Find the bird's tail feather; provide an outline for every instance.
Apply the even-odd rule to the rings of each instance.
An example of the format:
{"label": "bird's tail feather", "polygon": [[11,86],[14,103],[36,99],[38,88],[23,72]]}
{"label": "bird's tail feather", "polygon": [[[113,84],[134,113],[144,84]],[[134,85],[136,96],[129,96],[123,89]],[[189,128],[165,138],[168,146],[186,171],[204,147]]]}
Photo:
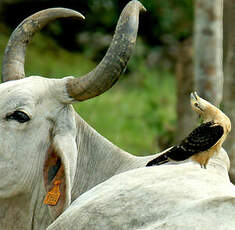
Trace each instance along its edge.
{"label": "bird's tail feather", "polygon": [[149,167],[147,166],[159,165],[169,162],[169,159],[167,155],[165,154],[163,154],[159,156],[149,162],[148,162],[146,166]]}

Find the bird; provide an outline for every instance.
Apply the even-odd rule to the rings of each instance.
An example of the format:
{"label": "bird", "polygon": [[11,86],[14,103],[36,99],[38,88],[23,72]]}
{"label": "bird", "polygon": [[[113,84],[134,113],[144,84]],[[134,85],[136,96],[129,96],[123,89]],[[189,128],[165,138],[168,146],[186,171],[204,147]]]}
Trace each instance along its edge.
{"label": "bird", "polygon": [[222,111],[212,104],[204,99],[198,96],[196,92],[192,92],[190,95],[190,100],[192,109],[202,118],[202,124],[193,130],[186,138],[181,141],[179,145],[175,145],[167,151],[162,154],[154,159],[148,162],[146,166],[150,166],[159,165],[172,161],[178,162],[179,161],[183,161],[190,158],[194,161],[199,163],[201,167],[206,169],[209,159],[213,156],[218,153],[221,148],[224,141],[231,130],[231,124],[230,120]]}

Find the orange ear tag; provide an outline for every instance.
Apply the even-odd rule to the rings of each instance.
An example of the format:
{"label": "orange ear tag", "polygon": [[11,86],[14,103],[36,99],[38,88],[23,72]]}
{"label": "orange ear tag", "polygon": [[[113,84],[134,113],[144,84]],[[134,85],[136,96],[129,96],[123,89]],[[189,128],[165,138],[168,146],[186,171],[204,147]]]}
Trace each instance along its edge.
{"label": "orange ear tag", "polygon": [[60,197],[60,190],[59,185],[60,187],[61,181],[59,180],[55,180],[54,183],[54,187],[51,189],[52,190],[48,192],[44,200],[44,204],[46,204],[54,206],[56,205]]}

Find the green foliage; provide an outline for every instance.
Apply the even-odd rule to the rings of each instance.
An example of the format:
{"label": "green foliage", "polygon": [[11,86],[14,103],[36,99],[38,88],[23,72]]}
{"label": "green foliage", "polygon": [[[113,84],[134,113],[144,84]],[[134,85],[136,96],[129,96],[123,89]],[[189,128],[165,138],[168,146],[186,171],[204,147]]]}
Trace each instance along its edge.
{"label": "green foliage", "polygon": [[[192,35],[193,11],[194,0],[140,0],[146,8],[147,12],[140,16],[140,28],[139,35],[144,37],[145,41],[150,45],[157,46],[171,43],[171,42],[181,40]],[[58,4],[62,7],[72,8],[81,12],[86,16],[86,21],[77,24],[73,21],[62,20],[47,27],[47,32],[56,38],[60,43],[60,44],[69,49],[80,48],[76,43],[75,35],[78,33],[87,32],[101,32],[105,34],[109,34],[114,31],[114,28],[121,11],[128,1],[126,0],[74,0],[60,0]],[[5,0],[2,9],[3,12],[1,18],[12,26],[18,23],[18,18],[21,18],[25,15],[29,15],[37,9],[44,9],[48,7],[58,7],[56,1],[51,2],[51,0],[40,0],[35,2],[34,0],[12,0],[8,2]],[[69,42],[66,41],[69,33]]]}
{"label": "green foliage", "polygon": [[3,56],[6,44],[7,44],[9,37],[9,32],[6,28],[6,27],[1,24],[0,25],[0,72],[1,74],[2,60]]}
{"label": "green foliage", "polygon": [[152,30],[155,38],[162,38],[164,41],[164,35],[169,34],[173,39],[178,40],[189,36],[192,34],[193,12],[193,6],[194,0],[161,0],[155,1],[143,0],[142,2],[146,7],[151,18],[152,26]]}
{"label": "green foliage", "polygon": [[[175,99],[174,78],[168,73],[160,73],[157,71],[148,71],[144,66],[140,66],[137,72],[125,79],[122,79],[121,83],[115,86],[115,87],[104,94],[96,98],[80,103],[75,104],[75,107],[81,116],[99,132],[117,145],[129,152],[131,152],[137,155],[142,155],[156,152],[160,150],[158,140],[168,134],[167,128],[174,125],[175,121]],[[134,80],[130,79],[137,78]]]}
{"label": "green foliage", "polygon": [[79,76],[87,72],[96,65],[91,61],[86,59],[78,53],[72,53],[58,46],[55,41],[41,34],[36,35],[32,44],[28,49],[26,60],[26,64],[25,68],[27,75],[39,75],[47,77],[52,77],[52,78],[65,76],[69,74],[70,75]]}

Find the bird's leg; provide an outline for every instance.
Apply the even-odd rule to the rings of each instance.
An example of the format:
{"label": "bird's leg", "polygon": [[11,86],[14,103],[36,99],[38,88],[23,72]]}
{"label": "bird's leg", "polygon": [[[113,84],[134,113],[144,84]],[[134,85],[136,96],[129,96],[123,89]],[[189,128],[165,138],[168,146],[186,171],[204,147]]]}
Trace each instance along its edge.
{"label": "bird's leg", "polygon": [[207,167],[208,162],[209,160],[209,156],[204,163],[203,165],[205,170]]}
{"label": "bird's leg", "polygon": [[202,168],[206,169],[207,163],[200,163],[201,168]]}

